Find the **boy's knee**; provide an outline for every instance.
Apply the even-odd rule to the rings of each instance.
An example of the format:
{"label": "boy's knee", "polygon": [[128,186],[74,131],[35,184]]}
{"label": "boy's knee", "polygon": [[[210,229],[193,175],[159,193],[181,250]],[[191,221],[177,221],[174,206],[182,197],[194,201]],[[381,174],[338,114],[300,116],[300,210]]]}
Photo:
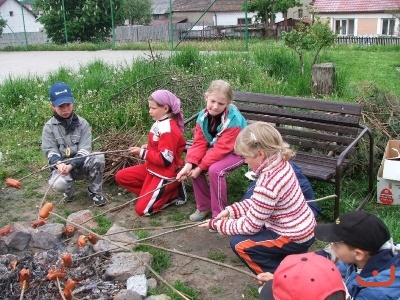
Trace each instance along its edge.
{"label": "boy's knee", "polygon": [[94,156],[95,160],[99,162],[101,165],[105,165],[105,158],[104,154],[99,154]]}
{"label": "boy's knee", "polygon": [[67,190],[69,183],[64,178],[60,176],[60,177],[53,181],[51,180],[50,179],[49,183],[53,189],[54,189],[59,192],[65,192]]}

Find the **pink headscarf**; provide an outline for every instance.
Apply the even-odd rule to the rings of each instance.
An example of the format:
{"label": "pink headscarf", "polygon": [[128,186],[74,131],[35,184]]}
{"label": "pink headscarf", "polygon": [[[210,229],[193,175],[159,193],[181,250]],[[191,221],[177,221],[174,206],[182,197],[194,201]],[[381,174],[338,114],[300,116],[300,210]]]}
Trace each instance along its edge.
{"label": "pink headscarf", "polygon": [[171,109],[172,113],[176,115],[177,117],[177,125],[183,133],[184,129],[184,123],[183,114],[181,110],[181,102],[179,98],[177,98],[174,94],[167,90],[157,90],[151,94],[151,97],[160,105],[168,105]]}

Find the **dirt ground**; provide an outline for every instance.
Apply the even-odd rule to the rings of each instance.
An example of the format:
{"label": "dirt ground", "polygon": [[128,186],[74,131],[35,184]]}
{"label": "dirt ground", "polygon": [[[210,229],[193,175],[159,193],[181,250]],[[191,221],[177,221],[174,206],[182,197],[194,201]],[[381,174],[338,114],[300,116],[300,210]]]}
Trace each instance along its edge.
{"label": "dirt ground", "polygon": [[[23,187],[19,190],[8,188],[0,189],[0,222],[2,226],[11,222],[33,220],[37,219],[38,207],[43,200],[52,202],[55,206],[54,212],[66,217],[69,213],[84,209],[89,209],[96,213],[102,213],[133,199],[134,195],[122,190],[115,185],[105,185],[104,192],[109,201],[107,205],[101,208],[93,207],[86,193],[86,183],[82,181],[77,183],[77,196],[75,201],[65,204],[59,203],[60,195],[47,188],[47,174],[39,174],[32,180],[23,183]],[[250,276],[237,271],[195,258],[173,253],[170,267],[160,275],[171,284],[178,280],[200,293],[199,299],[210,300],[234,300],[245,299],[250,300],[257,299],[256,295],[257,282]],[[250,274],[249,269],[238,259],[229,246],[229,237],[223,236],[198,227],[194,227],[171,233],[146,241],[148,243],[206,258],[214,255],[225,258],[218,260]],[[171,228],[159,229],[161,227],[165,227],[184,222],[189,222],[188,217],[195,209],[195,203],[189,186],[189,200],[185,205],[177,207],[170,207],[152,217],[139,217],[135,214],[132,203],[119,211],[105,213],[104,216],[111,221],[127,228],[158,227],[154,230],[146,230],[150,236],[172,230]],[[49,221],[58,222],[54,215]],[[38,183],[40,187],[35,187]]]}
{"label": "dirt ground", "polygon": [[[72,212],[84,209],[89,209],[97,213],[106,211],[113,207],[125,203],[133,198],[132,194],[123,191],[112,185],[106,185],[104,189],[109,202],[104,208],[93,207],[87,198],[85,182],[79,182],[77,198],[74,202],[63,204],[59,203],[60,195],[51,191],[47,193],[47,172],[42,172],[29,177],[22,182],[23,186],[20,190],[10,188],[0,189],[0,226],[5,226],[11,222],[36,220],[38,213],[38,209],[42,200],[54,202],[55,207],[54,211],[65,217]],[[253,288],[251,294],[258,287],[257,282],[250,276],[225,267],[219,267],[214,264],[189,257],[176,254],[172,254],[172,265],[161,275],[170,283],[179,280],[201,293],[199,299],[210,300],[216,299],[225,300],[247,299],[252,300],[258,298],[249,295],[249,287]],[[32,76],[46,76],[62,67],[76,69],[94,60],[101,60],[107,63],[120,66],[129,64],[135,59],[140,57],[145,58],[150,54],[145,51],[123,51],[106,50],[89,52],[82,51],[42,52],[31,51],[27,52],[0,52],[0,59],[2,63],[0,70],[0,83],[7,79]],[[215,254],[225,256],[224,263],[241,269],[250,272],[230,249],[228,237],[213,233],[201,228],[194,227],[188,229],[167,234],[148,241],[157,245],[204,257]],[[156,215],[148,218],[139,218],[132,208],[132,204],[117,212],[111,212],[104,214],[109,220],[127,228],[171,226],[181,222],[189,222],[188,217],[195,209],[195,204],[192,194],[185,206],[171,207]],[[172,229],[160,229],[147,231],[152,235],[171,230]],[[160,52],[161,55],[168,55],[168,52]],[[54,222],[60,221],[53,218]]]}

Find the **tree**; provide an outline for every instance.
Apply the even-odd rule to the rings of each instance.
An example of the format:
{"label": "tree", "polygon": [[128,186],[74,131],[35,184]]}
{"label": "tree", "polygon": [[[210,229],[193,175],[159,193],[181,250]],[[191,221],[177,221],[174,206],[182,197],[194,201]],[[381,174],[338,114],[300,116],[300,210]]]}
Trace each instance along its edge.
{"label": "tree", "polygon": [[3,28],[6,26],[7,22],[7,21],[0,17],[0,36],[1,36],[3,32]]}
{"label": "tree", "polygon": [[40,20],[44,27],[48,36],[56,43],[65,43],[68,36],[68,41],[96,42],[105,40],[109,35],[112,28],[111,3],[113,4],[113,11],[116,12],[120,6],[121,0],[112,0],[108,1],[96,0],[64,0],[65,12],[65,25],[67,32],[67,37],[65,36],[64,21],[64,13],[62,9],[62,0],[34,0],[33,7],[42,13]]}
{"label": "tree", "polygon": [[129,20],[129,24],[135,24],[148,25],[152,20],[152,9],[150,0],[122,0],[121,9],[119,10],[120,18],[118,19],[125,20]]}
{"label": "tree", "polygon": [[331,31],[328,23],[324,22],[318,19],[310,26],[306,26],[301,23],[296,30],[295,28],[289,32],[283,32],[282,35],[285,45],[291,48],[298,54],[301,70],[301,74],[304,75],[304,55],[305,51],[314,51],[314,56],[312,64],[313,66],[315,64],[319,56],[320,51],[325,47],[332,45],[337,35]]}
{"label": "tree", "polygon": [[256,20],[257,20],[265,24],[265,29],[272,28],[275,22],[275,13],[282,12],[286,19],[287,12],[290,8],[298,6],[301,7],[302,3],[298,0],[256,0],[248,3],[248,11],[253,12],[257,12],[256,16]]}

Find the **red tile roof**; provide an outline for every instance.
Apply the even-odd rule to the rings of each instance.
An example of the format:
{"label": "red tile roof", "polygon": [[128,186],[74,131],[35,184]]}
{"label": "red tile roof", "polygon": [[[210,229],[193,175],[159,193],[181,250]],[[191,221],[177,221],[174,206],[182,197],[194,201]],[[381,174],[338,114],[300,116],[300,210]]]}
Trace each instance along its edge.
{"label": "red tile roof", "polygon": [[337,13],[344,12],[342,13],[355,12],[381,12],[393,10],[400,11],[400,0],[314,0],[314,7],[318,13],[322,13],[333,12]]}

